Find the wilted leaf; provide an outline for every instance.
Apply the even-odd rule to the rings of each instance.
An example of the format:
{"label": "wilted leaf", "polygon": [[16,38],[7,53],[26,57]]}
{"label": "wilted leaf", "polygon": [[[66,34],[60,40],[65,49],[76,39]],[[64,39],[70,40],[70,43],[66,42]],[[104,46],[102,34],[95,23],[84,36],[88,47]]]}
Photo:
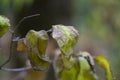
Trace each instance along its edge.
{"label": "wilted leaf", "polygon": [[110,67],[108,60],[103,56],[101,55],[97,55],[96,57],[95,55],[95,60],[97,64],[105,70],[106,76],[106,80],[113,80],[113,77]]}
{"label": "wilted leaf", "polygon": [[48,35],[46,31],[42,30],[38,32],[38,48],[40,55],[40,56],[44,57],[45,55],[46,49],[48,42]]}
{"label": "wilted leaf", "polygon": [[48,58],[45,53],[46,53],[46,49],[48,40],[48,36],[46,32],[47,31],[41,30],[43,31],[37,31],[39,32],[32,30],[31,30],[27,33],[26,38],[26,45],[28,48],[28,57],[31,63],[31,64],[35,70],[43,70],[47,69],[50,63],[48,59]]}
{"label": "wilted leaf", "polygon": [[9,19],[3,16],[0,16],[0,37],[4,35],[8,30],[10,26],[10,24]]}
{"label": "wilted leaf", "polygon": [[20,51],[24,51],[28,50],[28,49],[24,42],[24,39],[19,39],[17,45],[17,50]]}
{"label": "wilted leaf", "polygon": [[40,58],[37,54],[38,53],[32,52],[34,51],[29,51],[28,53],[28,57],[32,66],[34,70],[44,70],[48,69],[49,65],[50,64],[48,60],[44,60]]}
{"label": "wilted leaf", "polygon": [[26,46],[27,44],[28,48],[32,48],[30,49],[37,48],[35,49],[39,51],[38,52],[40,56],[40,57],[44,57],[45,55],[47,45],[49,37],[48,36],[46,31],[42,30],[37,32],[38,31],[31,30],[27,33],[26,38]]}
{"label": "wilted leaf", "polygon": [[76,44],[78,36],[78,34],[77,30],[76,30],[71,26],[58,25],[54,25],[53,28],[52,36],[56,41],[57,42],[60,49],[65,55],[70,55],[72,53],[72,49],[75,44]]}
{"label": "wilted leaf", "polygon": [[26,38],[26,44],[28,48],[38,47],[37,46],[37,41],[38,35],[37,37],[37,32],[33,30],[31,30],[27,33]]}

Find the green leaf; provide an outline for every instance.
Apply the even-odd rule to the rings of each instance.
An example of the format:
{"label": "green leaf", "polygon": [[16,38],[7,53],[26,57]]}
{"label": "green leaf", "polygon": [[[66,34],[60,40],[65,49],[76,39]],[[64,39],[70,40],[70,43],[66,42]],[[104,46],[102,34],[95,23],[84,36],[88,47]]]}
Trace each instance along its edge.
{"label": "green leaf", "polygon": [[100,55],[96,55],[95,58],[96,63],[102,68],[105,70],[106,78],[106,80],[113,80],[113,76],[111,71],[110,66],[108,61],[104,56]]}
{"label": "green leaf", "polygon": [[26,44],[28,47],[29,48],[34,49],[32,48],[36,48],[36,52],[37,50],[38,52],[40,56],[40,57],[44,57],[45,55],[47,45],[49,37],[48,36],[46,31],[42,30],[37,32],[38,31],[31,30],[27,33],[26,38]]}
{"label": "green leaf", "polygon": [[38,46],[38,50],[40,54],[40,56],[44,57],[45,55],[46,49],[48,42],[48,38],[49,40],[47,32],[43,30],[42,30],[38,32],[39,36],[38,34],[38,44],[37,42]]}
{"label": "green leaf", "polygon": [[64,54],[61,54],[62,62],[63,62],[63,66],[67,69],[69,69],[73,66],[73,62],[70,60],[73,58],[69,57],[71,58],[65,56]]}
{"label": "green leaf", "polygon": [[60,80],[69,80],[67,79],[72,80],[77,80],[78,77],[77,77],[79,73],[80,69],[80,67],[78,63],[77,64],[77,60],[76,63],[74,63],[72,67],[69,69],[64,68],[59,72],[58,77]]}
{"label": "green leaf", "polygon": [[47,67],[48,69],[48,67],[50,63],[48,58],[46,54],[44,53],[46,53],[46,49],[48,41],[48,36],[46,32],[47,31],[42,30],[37,32],[38,31],[31,30],[27,33],[26,38],[26,42],[25,40],[26,44],[27,48],[28,46],[28,57],[30,61],[32,66],[33,66],[33,69],[40,70],[45,70]]}
{"label": "green leaf", "polygon": [[4,35],[9,29],[10,25],[9,19],[3,16],[0,16],[0,37]]}
{"label": "green leaf", "polygon": [[27,33],[26,38],[26,46],[27,44],[28,48],[32,48],[37,46],[36,41],[37,43],[37,39],[38,35],[37,37],[37,32],[33,30],[31,30]]}
{"label": "green leaf", "polygon": [[96,75],[93,71],[93,69],[94,63],[90,63],[94,61],[88,60],[88,59],[92,59],[93,60],[93,58],[88,58],[91,57],[92,57],[89,53],[85,52],[79,52],[78,56],[73,56],[73,55],[69,58],[65,58],[67,57],[63,54],[58,57],[58,60],[57,60],[55,65],[54,68],[58,79],[63,80],[68,80],[66,79],[73,80],[98,80]]}
{"label": "green leaf", "polygon": [[[93,71],[92,69],[94,69],[92,67],[94,66],[93,63],[90,63],[94,61],[92,60],[93,61],[89,60],[88,59],[92,59],[92,57],[88,52],[81,52],[79,53],[80,55],[78,58],[80,66],[80,72],[78,76],[78,80],[98,80],[96,75]],[[91,58],[90,58],[90,57],[91,57]]]}
{"label": "green leaf", "polygon": [[56,41],[57,42],[60,49],[66,56],[68,56],[72,53],[73,53],[72,49],[73,47],[76,43],[78,38],[78,34],[77,30],[76,30],[71,26],[58,25],[54,25],[52,29],[53,29],[52,36]]}
{"label": "green leaf", "polygon": [[63,68],[67,69],[71,69],[71,67],[72,67],[74,62],[72,61],[72,57],[69,58],[65,56],[65,55],[61,53],[55,60],[55,63],[54,64],[56,73],[59,73]]}
{"label": "green leaf", "polygon": [[41,59],[37,54],[38,53],[36,53],[32,51],[28,51],[28,57],[32,66],[34,70],[44,70],[48,69],[48,68],[50,64],[48,60]]}
{"label": "green leaf", "polygon": [[63,54],[59,56],[58,59],[54,62],[57,64],[54,64],[54,67],[56,75],[58,80],[68,80],[66,79],[73,80],[77,80],[77,79],[80,69],[79,63],[78,63],[76,58],[73,58],[72,55],[70,59],[66,58],[64,54]]}

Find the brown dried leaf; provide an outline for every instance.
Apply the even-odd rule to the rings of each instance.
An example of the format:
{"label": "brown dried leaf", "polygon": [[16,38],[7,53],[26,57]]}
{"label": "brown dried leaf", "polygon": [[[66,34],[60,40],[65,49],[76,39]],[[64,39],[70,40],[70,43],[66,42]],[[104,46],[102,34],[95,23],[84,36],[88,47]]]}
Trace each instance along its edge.
{"label": "brown dried leaf", "polygon": [[17,45],[17,50],[20,51],[27,51],[28,49],[24,42],[24,39],[19,39]]}

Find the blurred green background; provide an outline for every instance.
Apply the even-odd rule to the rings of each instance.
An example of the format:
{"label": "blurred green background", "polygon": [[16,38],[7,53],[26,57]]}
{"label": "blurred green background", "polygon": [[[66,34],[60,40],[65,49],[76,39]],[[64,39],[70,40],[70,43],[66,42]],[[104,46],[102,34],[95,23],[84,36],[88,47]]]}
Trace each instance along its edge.
{"label": "blurred green background", "polygon": [[[119,62],[120,58],[120,11],[120,0],[0,0],[0,15],[3,15],[9,18],[11,22],[12,27],[15,27],[19,20],[21,20],[23,17],[35,14],[40,14],[40,16],[39,17],[35,17],[24,21],[19,28],[18,31],[17,35],[21,37],[24,37],[28,30],[32,29],[36,30],[40,30],[43,29],[47,30],[52,27],[51,26],[51,25],[58,24],[70,25],[74,26],[78,30],[80,34],[80,38],[77,45],[76,50],[84,50],[89,52],[93,55],[98,54],[103,54],[109,60],[113,74],[117,80],[119,80],[120,78],[120,66]],[[54,74],[52,68],[47,72],[49,73],[43,72],[36,72],[31,70],[26,72],[27,71],[21,72],[10,72],[0,71],[0,76],[1,80],[45,80],[43,79],[50,80],[54,80]],[[13,67],[20,67],[24,65],[25,63],[26,54],[19,54],[15,53],[11,56],[13,56],[13,60],[11,62]],[[0,57],[0,61],[2,64],[9,54],[1,54],[2,60]],[[53,75],[49,75],[49,74],[53,74]],[[47,78],[44,77],[48,76],[47,77]]]}

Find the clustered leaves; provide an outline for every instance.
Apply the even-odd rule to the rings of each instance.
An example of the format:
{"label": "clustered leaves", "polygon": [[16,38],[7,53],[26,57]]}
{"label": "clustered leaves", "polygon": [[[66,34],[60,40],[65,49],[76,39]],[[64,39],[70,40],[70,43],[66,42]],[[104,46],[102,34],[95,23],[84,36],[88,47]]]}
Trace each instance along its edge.
{"label": "clustered leaves", "polygon": [[[54,55],[54,60],[52,61],[56,75],[57,79],[60,80],[68,80],[66,79],[73,80],[97,80],[99,79],[96,73],[95,74],[94,65],[94,58],[89,54],[91,53],[79,51],[78,53],[74,53],[73,48],[77,42],[79,34],[78,33],[76,29],[73,29],[75,28],[71,26],[57,25],[53,25],[51,31],[43,31],[45,30],[37,31],[31,30],[27,33],[25,41],[28,48],[28,57],[30,61],[32,66],[33,66],[33,69],[38,70],[46,70],[51,62],[50,58],[49,57],[46,53],[46,49],[48,44],[47,44],[50,38],[52,37],[52,39],[56,42],[58,47],[55,47],[57,48],[53,51],[56,51]],[[113,80],[108,61],[101,55],[99,55],[95,57],[95,61],[105,70],[106,76],[106,80]]]}
{"label": "clustered leaves", "polygon": [[[20,51],[28,50],[27,51],[28,57],[30,61],[31,65],[33,69],[38,71],[41,70],[47,70],[52,62],[54,69],[56,74],[55,74],[58,80],[68,80],[66,79],[73,80],[99,80],[99,78],[95,72],[94,66],[95,62],[101,67],[104,69],[106,76],[106,80],[113,80],[113,77],[111,72],[109,63],[105,57],[101,55],[99,55],[95,56],[95,58],[89,53],[84,51],[80,51],[77,53],[74,52],[73,48],[77,42],[78,40],[79,35],[77,31],[74,27],[70,26],[58,25],[53,25],[51,29],[47,31],[43,30],[38,31],[32,30],[31,30],[27,33],[25,38],[23,39],[18,40],[18,45],[17,49]],[[50,57],[51,56],[46,53],[49,53],[47,50],[49,43],[51,39],[52,39],[54,43],[53,46],[56,44],[57,45],[55,49],[53,50],[54,52],[54,56],[52,60]],[[1,35],[4,35],[4,33],[0,32]],[[0,26],[0,29],[2,29],[1,27],[3,26]],[[7,29],[8,28],[4,27],[3,28]],[[1,23],[1,19],[0,20]]]}

